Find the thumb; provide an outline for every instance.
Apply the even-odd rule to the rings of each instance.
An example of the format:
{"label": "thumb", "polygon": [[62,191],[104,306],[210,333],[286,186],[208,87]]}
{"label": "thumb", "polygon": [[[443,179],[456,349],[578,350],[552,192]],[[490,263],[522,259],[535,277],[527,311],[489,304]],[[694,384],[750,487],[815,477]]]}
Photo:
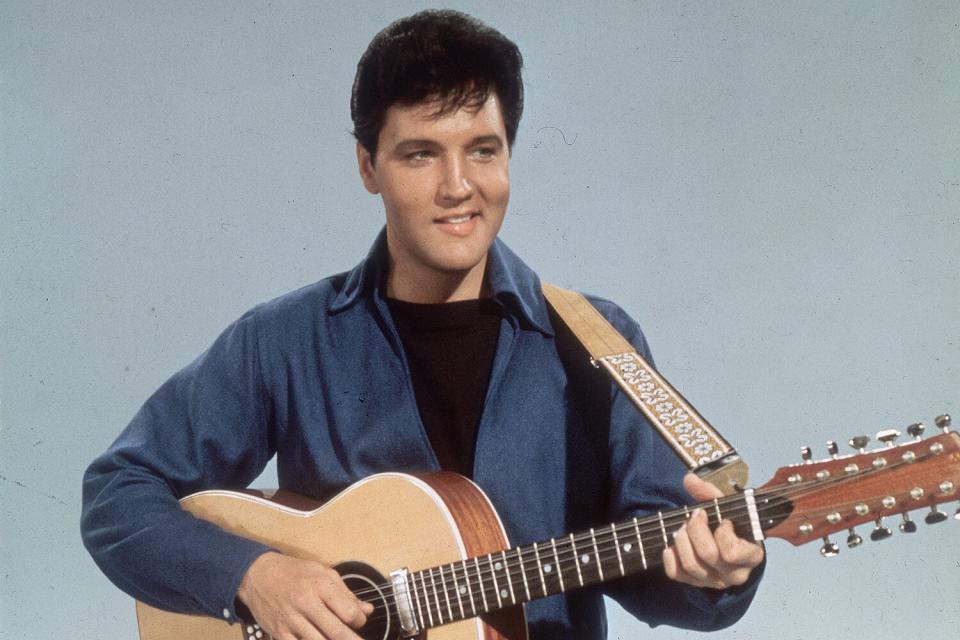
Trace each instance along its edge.
{"label": "thumb", "polygon": [[703,480],[693,473],[687,473],[683,480],[683,485],[687,492],[697,501],[705,501],[723,497],[723,493],[715,486]]}

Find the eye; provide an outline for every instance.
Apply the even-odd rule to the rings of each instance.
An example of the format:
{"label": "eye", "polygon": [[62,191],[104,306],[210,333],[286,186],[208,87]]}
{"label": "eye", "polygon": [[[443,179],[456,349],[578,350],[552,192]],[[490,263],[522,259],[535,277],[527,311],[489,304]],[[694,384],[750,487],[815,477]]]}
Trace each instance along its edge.
{"label": "eye", "polygon": [[474,149],[472,153],[474,157],[482,160],[486,160],[491,159],[497,155],[497,149],[491,146],[482,146]]}
{"label": "eye", "polygon": [[431,151],[423,149],[417,150],[407,154],[406,158],[411,161],[418,162],[423,161],[429,158],[433,155]]}

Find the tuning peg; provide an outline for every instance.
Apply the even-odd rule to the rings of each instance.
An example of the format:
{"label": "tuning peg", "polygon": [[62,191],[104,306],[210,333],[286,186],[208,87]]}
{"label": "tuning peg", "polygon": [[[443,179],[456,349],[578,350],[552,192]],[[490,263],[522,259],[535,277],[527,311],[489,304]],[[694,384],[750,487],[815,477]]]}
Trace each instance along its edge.
{"label": "tuning peg", "polygon": [[917,440],[920,440],[925,428],[923,423],[912,423],[907,427],[907,431],[910,436]]}
{"label": "tuning peg", "polygon": [[826,535],[822,539],[824,543],[820,549],[821,555],[825,557],[833,557],[839,554],[839,546],[835,543],[830,540]]}
{"label": "tuning peg", "polygon": [[936,505],[932,505],[931,510],[924,518],[926,524],[934,524],[942,522],[948,518],[947,514],[941,511],[939,511]]}
{"label": "tuning peg", "polygon": [[876,439],[881,442],[887,445],[887,447],[893,447],[895,440],[902,434],[897,430],[893,428],[880,431],[876,434]]}
{"label": "tuning peg", "polygon": [[852,527],[848,529],[849,534],[847,538],[847,544],[848,548],[854,548],[860,545],[863,541],[862,537],[861,537]]}
{"label": "tuning peg", "polygon": [[948,433],[951,425],[951,417],[948,413],[935,417],[935,422],[936,426],[942,429],[944,433]]}
{"label": "tuning peg", "polygon": [[902,513],[903,521],[898,525],[899,530],[903,533],[913,533],[917,531],[917,527],[915,522],[910,519],[907,513]]}
{"label": "tuning peg", "polygon": [[865,453],[865,448],[869,442],[870,438],[864,435],[860,435],[852,438],[848,441],[849,446],[857,450],[861,453]]}
{"label": "tuning peg", "polygon": [[836,442],[832,440],[827,440],[827,449],[830,456],[835,460],[838,456],[838,450],[839,452],[838,446]]}
{"label": "tuning peg", "polygon": [[812,452],[811,447],[805,446],[801,448],[801,456],[804,463],[808,464],[812,464]]}
{"label": "tuning peg", "polygon": [[882,525],[882,518],[879,518],[875,521],[876,525],[870,535],[870,539],[873,541],[879,541],[889,537],[893,534],[890,529]]}

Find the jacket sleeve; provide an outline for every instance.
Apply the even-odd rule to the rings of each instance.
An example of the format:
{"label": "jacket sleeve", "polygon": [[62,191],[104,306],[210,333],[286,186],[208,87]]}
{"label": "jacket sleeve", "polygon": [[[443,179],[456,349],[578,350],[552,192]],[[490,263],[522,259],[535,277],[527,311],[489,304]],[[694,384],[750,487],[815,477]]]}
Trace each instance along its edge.
{"label": "jacket sleeve", "polygon": [[[610,442],[611,460],[611,485],[610,520],[616,521],[666,510],[696,502],[682,487],[682,479],[688,469],[625,395],[616,386],[611,408]],[[745,613],[755,594],[765,563],[753,570],[748,581],[743,585],[725,590],[700,589],[671,580],[658,568],[611,584],[606,593],[633,615],[651,626],[663,624],[704,631],[720,629],[733,624]],[[623,311],[611,304],[593,300],[598,307],[648,362],[653,363],[648,345],[640,329]]]}
{"label": "jacket sleeve", "polygon": [[269,548],[258,543],[231,535],[216,526],[193,517],[179,506],[179,498],[202,489],[242,489],[258,475],[272,454],[267,425],[270,411],[260,374],[255,313],[250,312],[228,328],[202,356],[168,380],[144,405],[114,443],[88,467],[83,480],[83,505],[81,523],[83,542],[101,569],[117,586],[138,600],[159,608],[236,620],[234,601],[238,585],[250,563]]}

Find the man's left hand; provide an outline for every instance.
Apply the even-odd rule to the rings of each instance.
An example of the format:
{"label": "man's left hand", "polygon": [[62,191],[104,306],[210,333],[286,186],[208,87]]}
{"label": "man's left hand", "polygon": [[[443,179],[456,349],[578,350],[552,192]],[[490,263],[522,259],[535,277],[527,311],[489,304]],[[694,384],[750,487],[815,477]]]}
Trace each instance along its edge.
{"label": "man's left hand", "polygon": [[[693,586],[720,589],[741,585],[747,581],[752,570],[764,560],[764,550],[762,545],[737,537],[732,521],[726,520],[712,532],[709,528],[707,514],[701,509],[696,509],[685,525],[677,532],[673,544],[663,552],[663,561],[667,577]],[[683,481],[685,488],[699,503],[723,496],[721,490],[688,472]]]}

